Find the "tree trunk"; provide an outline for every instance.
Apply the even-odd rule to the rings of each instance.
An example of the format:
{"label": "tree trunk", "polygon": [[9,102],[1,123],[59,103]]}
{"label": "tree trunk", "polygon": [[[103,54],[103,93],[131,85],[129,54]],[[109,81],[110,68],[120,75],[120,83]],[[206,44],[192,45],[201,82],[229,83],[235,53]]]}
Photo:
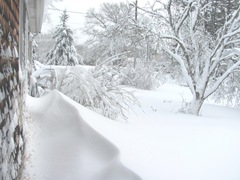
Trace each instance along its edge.
{"label": "tree trunk", "polygon": [[199,96],[199,93],[196,93],[196,97],[193,98],[191,105],[191,113],[198,116],[200,112],[200,110],[202,106],[205,99],[204,98]]}

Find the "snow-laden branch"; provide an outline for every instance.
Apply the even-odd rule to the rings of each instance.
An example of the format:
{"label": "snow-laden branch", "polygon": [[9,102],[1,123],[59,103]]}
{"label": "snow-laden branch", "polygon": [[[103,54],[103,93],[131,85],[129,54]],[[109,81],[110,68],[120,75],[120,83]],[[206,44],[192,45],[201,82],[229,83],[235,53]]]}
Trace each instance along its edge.
{"label": "snow-laden branch", "polygon": [[220,85],[224,80],[225,79],[236,69],[240,67],[240,57],[238,61],[238,62],[234,64],[229,68],[228,69],[222,76],[218,77],[217,81],[216,81],[212,87],[208,90],[204,96],[204,98],[206,98],[210,96],[214,91],[215,93],[215,91]]}
{"label": "snow-laden branch", "polygon": [[230,26],[231,26],[231,29],[229,30],[234,31],[234,27],[235,27],[237,23],[238,25],[237,21],[238,23],[240,19],[239,12],[240,14],[240,5],[239,8],[234,12],[229,20],[225,23],[225,27]]}
{"label": "snow-laden branch", "polygon": [[170,26],[175,33],[175,29],[173,21],[172,11],[171,10],[172,0],[169,0],[168,4],[167,5],[167,10],[169,17],[169,22]]}
{"label": "snow-laden branch", "polygon": [[191,22],[191,28],[190,26],[192,33],[194,31],[197,24],[197,22],[200,10],[200,1],[198,0],[197,5],[195,7],[195,11],[194,12],[196,13],[191,13],[191,20],[190,18]]}
{"label": "snow-laden branch", "polygon": [[218,64],[221,62],[221,57],[224,50],[224,46],[220,44],[221,45],[217,48],[215,48],[215,49],[209,59],[210,59],[211,64],[209,68],[209,74],[213,73]]}
{"label": "snow-laden branch", "polygon": [[189,71],[190,70],[191,70],[190,58],[188,53],[187,52],[187,48],[185,44],[185,43],[175,36],[167,35],[163,35],[159,37],[161,38],[159,39],[171,39],[175,41],[179,44],[182,49],[184,53],[184,55],[186,59]]}
{"label": "snow-laden branch", "polygon": [[228,49],[224,51],[223,55],[220,60],[223,61],[228,59],[232,59],[236,56],[240,56],[240,48],[230,48],[232,49]]}
{"label": "snow-laden branch", "polygon": [[184,10],[184,12],[183,12],[181,17],[180,18],[180,19],[177,24],[175,28],[177,36],[179,33],[180,29],[184,22],[187,18],[189,15],[189,13],[191,9],[193,2],[193,0],[190,0],[190,1],[187,6]]}
{"label": "snow-laden branch", "polygon": [[[189,14],[189,31],[192,44],[192,47],[195,52],[198,52],[198,48],[199,48],[197,40],[195,36],[196,31],[195,28],[197,24],[198,18],[200,11],[200,3],[198,0],[195,6],[194,5],[195,9],[190,13]],[[199,79],[200,69],[200,63],[198,59],[199,53],[194,53],[193,61],[192,59],[194,65],[193,65],[195,73],[195,80],[198,79]]]}
{"label": "snow-laden branch", "polygon": [[181,68],[182,72],[189,87],[192,93],[194,94],[195,90],[192,80],[192,78],[189,74],[188,70],[186,68],[185,63],[181,56],[178,56],[180,55],[174,53],[168,49],[166,48],[163,49],[178,62]]}
{"label": "snow-laden branch", "polygon": [[[240,29],[235,29],[237,30],[231,31],[229,32],[222,37],[224,39],[231,37],[240,33]],[[239,28],[239,27],[238,26],[238,28]]]}
{"label": "snow-laden branch", "polygon": [[160,18],[164,19],[166,23],[169,23],[169,20],[165,17],[166,16],[158,12],[154,12],[140,7],[138,6],[137,8],[141,10],[142,10],[142,11],[157,17]]}
{"label": "snow-laden branch", "polygon": [[99,24],[102,28],[106,29],[107,27],[107,26],[103,20],[101,19],[99,14],[97,14],[92,10],[88,12],[87,17],[88,18],[93,18],[99,22],[101,24]]}
{"label": "snow-laden branch", "polygon": [[[225,32],[226,33],[221,35],[217,41],[219,41],[218,42],[210,57],[210,61],[212,62],[210,69],[210,73],[212,73],[220,62],[224,60],[226,58],[230,56],[230,55],[224,57],[223,53],[227,46],[227,45],[236,43],[240,41],[240,36],[239,38],[240,30],[240,15],[239,17],[240,10],[240,6],[237,11],[233,13],[232,17],[224,24],[223,32]],[[239,36],[234,39],[232,39],[232,38],[237,35]]]}
{"label": "snow-laden branch", "polygon": [[123,59],[123,57],[121,56],[129,54],[131,52],[129,51],[126,52],[124,52],[120,54],[115,54],[117,55],[112,56],[101,62],[97,61],[96,64],[97,66],[101,66],[105,64],[106,64],[119,60]]}

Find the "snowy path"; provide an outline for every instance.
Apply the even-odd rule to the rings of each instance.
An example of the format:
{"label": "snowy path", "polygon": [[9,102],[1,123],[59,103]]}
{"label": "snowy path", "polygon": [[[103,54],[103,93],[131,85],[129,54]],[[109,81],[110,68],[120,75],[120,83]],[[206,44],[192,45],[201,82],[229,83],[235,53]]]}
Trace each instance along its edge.
{"label": "snowy path", "polygon": [[76,108],[70,103],[66,101],[62,94],[57,91],[54,91],[40,99],[28,98],[28,107],[33,120],[32,129],[35,132],[29,140],[27,146],[27,151],[30,152],[29,157],[28,164],[26,168],[25,177],[27,179],[46,180],[44,179],[55,180],[77,180],[81,179],[88,180],[138,180],[140,178],[120,163],[118,156],[118,149],[88,125],[84,121]]}
{"label": "snowy path", "polygon": [[[48,95],[40,99],[29,98],[28,103],[34,122],[32,127],[36,133],[33,133],[28,150],[32,164],[28,164],[27,171],[31,176],[35,175],[35,179],[78,179],[91,180],[116,180],[139,179],[132,171],[139,175],[144,180],[240,180],[240,110],[231,108],[207,104],[203,108],[200,116],[197,117],[192,115],[178,113],[178,109],[183,105],[180,101],[190,99],[189,92],[186,88],[172,85],[165,85],[156,91],[150,91],[136,90],[135,94],[139,99],[142,108],[134,107],[135,113],[130,112],[128,123],[122,123],[110,120],[99,115],[83,107],[55,91]],[[109,141],[115,145],[116,146],[112,146]],[[120,159],[125,166],[120,163]]]}

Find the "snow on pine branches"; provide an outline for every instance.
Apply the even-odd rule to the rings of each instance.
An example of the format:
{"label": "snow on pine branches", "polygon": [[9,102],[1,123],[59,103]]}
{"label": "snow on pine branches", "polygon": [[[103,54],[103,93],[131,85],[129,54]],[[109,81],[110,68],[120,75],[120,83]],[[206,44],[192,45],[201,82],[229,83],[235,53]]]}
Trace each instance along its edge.
{"label": "snow on pine branches", "polygon": [[73,31],[68,27],[67,22],[67,21],[69,17],[66,11],[66,9],[61,16],[60,19],[60,23],[57,27],[53,35],[53,38],[55,42],[55,44],[53,48],[47,55],[47,59],[46,63],[52,65],[61,65],[66,66],[68,65],[73,66],[78,64],[82,64],[81,61],[82,61],[79,55],[78,55],[74,46]]}

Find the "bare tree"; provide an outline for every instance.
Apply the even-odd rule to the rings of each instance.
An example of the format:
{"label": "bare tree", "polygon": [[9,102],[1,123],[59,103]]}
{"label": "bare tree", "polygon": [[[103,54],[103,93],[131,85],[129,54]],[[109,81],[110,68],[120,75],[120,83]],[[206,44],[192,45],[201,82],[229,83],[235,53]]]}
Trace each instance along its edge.
{"label": "bare tree", "polygon": [[92,39],[87,43],[91,42],[90,48],[91,48],[96,52],[98,52],[98,59],[105,59],[112,56],[128,51],[131,46],[131,39],[128,37],[129,31],[134,31],[129,28],[131,14],[133,13],[130,7],[123,3],[118,4],[116,3],[103,3],[98,13],[94,8],[89,10],[86,16],[86,26],[84,29],[85,33]]}
{"label": "bare tree", "polygon": [[[239,69],[240,63],[240,7],[228,18],[218,34],[217,38],[214,40],[204,27],[205,18],[204,20],[204,12],[209,4],[203,3],[199,0],[194,0],[184,1],[186,4],[180,8],[177,7],[174,0],[169,0],[168,4],[164,8],[167,15],[159,13],[153,12],[151,13],[159,16],[165,23],[168,30],[165,34],[160,31],[159,36],[162,40],[162,47],[172,58],[178,62],[187,85],[190,89],[193,97],[189,110],[191,114],[199,115],[201,107],[205,99],[209,97],[234,70]],[[156,1],[156,4],[161,1]]]}
{"label": "bare tree", "polygon": [[[138,58],[144,54],[148,54],[146,51],[150,49],[150,42],[152,41],[152,37],[142,28],[138,25],[146,23],[147,19],[140,13],[138,13],[138,22],[136,22],[135,7],[132,6],[125,3],[103,3],[99,11],[92,9],[89,10],[86,16],[86,25],[84,31],[91,39],[85,44],[88,45],[89,49],[95,52],[94,54],[100,59],[105,60],[105,59],[115,55],[130,51],[129,57],[134,57]],[[146,47],[149,46],[149,48]]]}

